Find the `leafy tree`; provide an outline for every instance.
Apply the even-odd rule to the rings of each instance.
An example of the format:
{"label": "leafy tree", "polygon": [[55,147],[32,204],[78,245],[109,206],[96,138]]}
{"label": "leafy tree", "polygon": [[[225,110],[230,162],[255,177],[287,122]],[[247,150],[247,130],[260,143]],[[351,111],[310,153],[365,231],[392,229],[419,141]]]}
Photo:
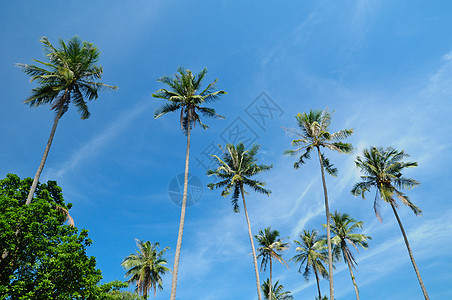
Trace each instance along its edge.
{"label": "leafy tree", "polygon": [[165,247],[163,250],[159,251],[159,243],[157,242],[153,244],[148,241],[145,242],[140,240],[136,240],[137,246],[138,247],[137,254],[131,254],[122,261],[121,265],[127,270],[126,277],[131,276],[127,282],[129,283],[136,284],[136,291],[147,299],[149,289],[153,288],[154,292],[154,298],[156,295],[156,287],[163,291],[163,284],[162,277],[167,272],[171,270],[165,266],[167,262],[163,256],[165,252],[170,247]]}
{"label": "leafy tree", "polygon": [[270,195],[271,191],[264,188],[265,183],[259,180],[251,179],[253,177],[264,171],[270,170],[273,167],[262,164],[257,164],[256,156],[260,147],[254,144],[251,149],[245,150],[244,144],[240,142],[235,146],[229,143],[226,147],[226,150],[222,159],[215,155],[212,156],[217,160],[219,167],[215,170],[208,170],[207,175],[217,177],[220,181],[216,183],[209,183],[208,186],[210,190],[222,188],[221,196],[226,197],[232,193],[232,203],[234,212],[239,212],[238,200],[241,194],[243,202],[243,207],[248,228],[248,232],[253,256],[253,260],[255,271],[258,299],[262,300],[260,289],[260,282],[256,255],[249,218],[246,206],[245,195],[245,186],[261,194]]}
{"label": "leafy tree", "polygon": [[226,94],[223,90],[213,92],[217,78],[204,89],[201,89],[202,82],[207,73],[207,68],[204,68],[199,74],[195,75],[189,70],[180,67],[174,77],[164,76],[157,80],[167,85],[169,89],[159,89],[153,96],[153,97],[169,101],[155,111],[154,117],[157,119],[166,114],[171,112],[180,111],[180,125],[187,137],[185,164],[184,185],[180,222],[173,269],[171,293],[170,299],[175,300],[176,296],[177,279],[185,218],[186,204],[188,188],[189,156],[191,132],[192,127],[197,123],[207,130],[207,125],[201,122],[200,115],[211,118],[225,118],[217,113],[211,108],[203,107],[202,105],[218,100],[221,95]]}
{"label": "leafy tree", "polygon": [[353,233],[358,229],[362,229],[363,221],[358,222],[347,214],[345,213],[338,213],[336,210],[334,214],[330,214],[332,222],[331,227],[331,231],[333,235],[332,242],[335,246],[339,248],[345,261],[348,266],[350,274],[354,287],[357,300],[359,300],[359,292],[352,269],[356,267],[357,263],[349,247],[349,245],[353,246],[358,252],[358,245],[367,250],[368,246],[367,240],[372,238],[363,234]]}
{"label": "leafy tree", "polygon": [[314,230],[303,230],[303,233],[300,233],[300,240],[293,240],[298,246],[296,249],[297,254],[289,260],[294,260],[295,262],[300,263],[299,272],[301,273],[302,269],[304,268],[303,276],[307,282],[312,270],[314,273],[316,280],[319,295],[319,299],[322,299],[320,287],[319,282],[319,275],[325,278],[329,277],[324,264],[328,262],[328,253],[322,241],[322,237],[318,235],[318,231]]}
{"label": "leafy tree", "polygon": [[27,195],[33,180],[28,178],[22,180],[16,175],[8,174],[6,178],[0,180],[0,250],[10,254],[0,261],[0,299],[97,299],[99,292],[97,284],[102,277],[100,270],[96,269],[96,263],[95,258],[86,256],[86,249],[92,242],[88,237],[88,232],[65,224],[67,216],[60,208],[68,211],[72,204],[65,204],[63,199],[62,190],[55,181],[49,181],[45,184],[38,184],[36,190],[36,196],[30,204],[26,205]]}
{"label": "leafy tree", "polygon": [[111,282],[103,284],[100,287],[103,299],[108,300],[141,300],[146,299],[142,296],[140,296],[136,293],[132,293],[127,291],[121,291],[121,289],[129,287],[128,283],[127,283],[117,280]]}
{"label": "leafy tree", "polygon": [[40,65],[17,64],[25,73],[31,77],[31,81],[36,81],[38,86],[32,89],[31,95],[23,102],[33,107],[37,107],[46,104],[50,104],[52,109],[56,112],[53,125],[42,159],[35,176],[26,201],[27,206],[31,202],[42,171],[44,167],[55,133],[59,120],[68,109],[71,102],[76,106],[81,115],[81,119],[87,119],[90,115],[87,104],[85,100],[94,100],[98,98],[98,92],[103,89],[111,89],[116,90],[117,86],[112,86],[99,82],[103,72],[102,66],[97,65],[100,54],[99,50],[92,44],[87,42],[83,42],[75,36],[66,43],[60,38],[59,43],[60,49],[55,48],[50,42],[47,37],[42,37],[40,41],[43,44],[45,52],[49,62],[34,60]]}
{"label": "leafy tree", "polygon": [[270,286],[270,282],[268,278],[262,285],[261,288],[264,294],[265,299],[270,300],[292,300],[295,298],[291,295],[291,291],[284,291],[284,288],[277,280],[273,286]]}
{"label": "leafy tree", "polygon": [[269,264],[270,270],[268,297],[269,299],[272,292],[272,258],[287,266],[287,264],[282,257],[282,251],[287,250],[289,246],[289,244],[282,241],[279,237],[280,236],[279,231],[275,230],[271,230],[271,227],[268,227],[263,230],[265,231],[260,230],[259,235],[255,235],[255,238],[258,240],[259,246],[256,250],[260,253],[258,255],[261,259],[261,270],[265,271],[268,263]]}
{"label": "leafy tree", "polygon": [[406,168],[416,167],[418,162],[404,162],[403,160],[410,156],[403,151],[399,151],[391,147],[385,148],[372,146],[363,150],[363,156],[358,156],[355,161],[356,166],[365,174],[361,176],[362,181],[355,184],[351,192],[356,196],[360,196],[365,200],[365,194],[373,188],[377,191],[374,202],[374,209],[377,217],[381,223],[382,219],[379,210],[379,204],[381,199],[390,205],[393,211],[399,225],[412,263],[425,298],[429,299],[428,295],[412,253],[404,228],[398,215],[396,209],[398,206],[396,198],[411,209],[417,215],[421,215],[421,209],[412,203],[410,199],[400,189],[410,189],[421,184],[414,179],[403,177],[402,171]]}
{"label": "leafy tree", "polygon": [[322,111],[318,110],[312,110],[308,113],[299,113],[296,117],[298,127],[300,131],[291,131],[299,137],[293,140],[291,144],[297,149],[293,150],[288,150],[284,153],[294,156],[298,155],[301,151],[302,154],[294,164],[294,168],[298,169],[302,165],[304,164],[306,159],[310,159],[311,150],[316,149],[319,158],[323,187],[325,202],[325,207],[327,226],[328,264],[329,266],[329,276],[330,298],[334,300],[333,269],[333,257],[331,243],[330,230],[329,209],[328,196],[325,178],[324,169],[331,175],[337,175],[337,170],[321,152],[320,148],[325,148],[340,153],[350,154],[353,149],[352,144],[340,142],[349,136],[353,133],[353,129],[346,129],[333,133],[329,133],[329,127],[331,123],[331,115],[326,109]]}

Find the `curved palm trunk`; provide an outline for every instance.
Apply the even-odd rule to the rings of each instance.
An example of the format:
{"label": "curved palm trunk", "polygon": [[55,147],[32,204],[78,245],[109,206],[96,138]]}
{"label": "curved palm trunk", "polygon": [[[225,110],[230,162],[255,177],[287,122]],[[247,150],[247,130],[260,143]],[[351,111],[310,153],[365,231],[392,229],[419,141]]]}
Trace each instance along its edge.
{"label": "curved palm trunk", "polygon": [[317,147],[321,169],[322,180],[325,200],[325,208],[327,224],[327,234],[328,256],[328,260],[329,270],[328,274],[329,278],[330,298],[330,299],[334,300],[334,296],[333,273],[333,265],[332,256],[331,235],[330,228],[329,207],[327,189],[325,179],[324,168],[320,150],[318,146]]}
{"label": "curved palm trunk", "polygon": [[188,189],[188,181],[189,161],[190,139],[190,133],[191,129],[189,123],[187,130],[187,138],[186,155],[185,164],[184,185],[183,198],[181,210],[180,224],[179,227],[177,243],[176,247],[174,263],[172,276],[172,280],[170,300],[176,300],[176,292],[178,271],[180,255],[181,251],[182,239],[184,226],[186,206],[187,195]]}
{"label": "curved palm trunk", "polygon": [[270,255],[270,270],[269,285],[270,283],[269,290],[269,295],[268,299],[271,300],[272,300],[272,295],[271,297],[272,293],[272,259]]}
{"label": "curved palm trunk", "polygon": [[344,254],[344,258],[347,263],[350,273],[351,278],[353,283],[356,296],[356,299],[359,300],[360,300],[359,295],[358,287],[357,286],[354,275],[350,261],[348,256],[346,254],[345,256],[345,251],[343,248],[342,251]]}
{"label": "curved palm trunk", "polygon": [[257,263],[257,261],[255,249],[252,235],[250,223],[247,211],[244,193],[243,186],[241,186],[241,192],[242,196],[243,204],[246,220],[247,223],[249,236],[252,250],[254,267],[255,271],[257,288],[258,300],[262,300],[262,298],[260,290],[260,281]]}
{"label": "curved palm trunk", "polygon": [[29,205],[31,202],[37,186],[38,182],[46,161],[54,136],[60,117],[61,118],[64,106],[64,102],[68,91],[66,90],[64,95],[63,96],[62,101],[63,103],[61,104],[57,114],[54,120],[54,123],[52,127],[51,131],[46,147],[40,164],[36,173],[29,193],[26,201],[25,205]]}
{"label": "curved palm trunk", "polygon": [[391,203],[390,203],[398,223],[402,233],[411,261],[416,273],[419,282],[425,299],[429,300],[429,296],[428,295],[425,287],[422,280],[420,273],[418,269],[408,241],[407,237],[400,219],[393,204]]}
{"label": "curved palm trunk", "polygon": [[[31,202],[37,186],[38,182],[46,161],[55,133],[60,118],[61,118],[64,106],[65,105],[61,105],[55,118],[47,144],[40,164],[36,173],[30,190],[26,201],[25,205],[29,205]],[[8,255],[8,251],[6,249],[2,254],[1,261],[5,259]],[[62,98],[63,103],[64,103],[68,91],[66,90]],[[15,233],[16,237],[19,233],[18,228]]]}
{"label": "curved palm trunk", "polygon": [[322,300],[321,292],[319,283],[319,279],[316,268],[314,266],[313,270],[314,268],[314,271],[316,279],[317,286],[319,295],[319,299]]}

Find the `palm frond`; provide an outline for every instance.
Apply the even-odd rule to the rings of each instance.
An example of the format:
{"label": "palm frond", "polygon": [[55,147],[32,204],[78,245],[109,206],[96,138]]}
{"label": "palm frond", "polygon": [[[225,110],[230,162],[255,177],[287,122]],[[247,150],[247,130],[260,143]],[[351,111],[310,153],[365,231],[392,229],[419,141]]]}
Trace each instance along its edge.
{"label": "palm frond", "polygon": [[222,158],[215,155],[212,155],[218,164],[217,169],[209,170],[207,171],[208,176],[215,176],[223,181],[219,183],[211,183],[207,185],[211,189],[222,188],[221,196],[226,196],[232,194],[232,202],[234,211],[238,212],[238,198],[241,193],[241,188],[249,187],[256,192],[268,195],[272,192],[265,188],[265,183],[259,180],[250,178],[264,171],[270,170],[272,166],[268,166],[263,164],[257,164],[256,156],[260,146],[258,145],[253,145],[251,149],[245,150],[244,143],[240,143],[235,146],[231,144],[226,145],[224,153]]}
{"label": "palm frond", "polygon": [[[77,37],[74,37],[66,43],[61,39],[59,41],[59,49],[55,48],[46,37],[41,37],[41,42],[49,62],[34,60],[41,66],[22,64],[17,64],[25,73],[31,77],[31,81],[37,82],[38,86],[32,90],[32,95],[24,101],[32,106],[40,106],[44,104],[52,104],[51,109],[56,110],[63,107],[63,113],[67,111],[71,98],[81,114],[82,119],[86,119],[89,115],[86,103],[85,98],[89,100],[97,99],[99,89],[111,89],[116,90],[117,86],[112,86],[99,82],[102,74],[102,67],[96,64],[101,53],[91,43],[83,42]],[[62,95],[64,90],[65,96]]]}
{"label": "palm frond", "polygon": [[[185,135],[189,129],[199,124],[202,128],[207,129],[209,126],[203,123],[198,113],[206,117],[213,118],[224,118],[224,117],[216,113],[214,109],[200,106],[202,103],[211,101],[220,97],[220,95],[227,94],[223,91],[212,92],[209,88],[213,88],[215,81],[207,86],[206,90],[199,93],[201,83],[207,73],[207,69],[203,69],[199,74],[195,75],[189,70],[182,67],[179,67],[176,74],[172,77],[166,76],[161,77],[157,81],[167,85],[169,89],[160,89],[152,95],[155,98],[164,99],[173,103],[166,106],[173,106],[176,102],[181,110],[181,118],[180,116],[181,127]],[[163,116],[161,108],[155,112],[155,116]],[[177,109],[167,111],[170,112]]]}
{"label": "palm frond", "polygon": [[337,168],[330,162],[329,158],[326,158],[323,153],[321,155],[324,168],[327,173],[332,176],[336,177],[338,172]]}

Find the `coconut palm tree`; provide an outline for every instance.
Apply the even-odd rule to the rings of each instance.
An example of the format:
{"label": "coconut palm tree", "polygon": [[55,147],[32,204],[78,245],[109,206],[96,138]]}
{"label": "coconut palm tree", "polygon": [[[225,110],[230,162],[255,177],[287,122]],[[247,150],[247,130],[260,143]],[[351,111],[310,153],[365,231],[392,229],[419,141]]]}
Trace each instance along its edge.
{"label": "coconut palm tree", "polygon": [[421,209],[412,203],[410,199],[400,189],[411,189],[421,184],[414,179],[403,177],[402,171],[406,168],[416,167],[418,162],[404,162],[403,160],[410,156],[403,151],[399,151],[391,147],[385,148],[372,146],[368,149],[363,149],[363,156],[358,156],[355,161],[356,166],[365,174],[361,176],[362,181],[355,184],[351,192],[356,196],[360,196],[365,200],[365,194],[374,187],[376,191],[374,202],[374,209],[377,217],[381,223],[382,219],[379,210],[379,203],[382,200],[390,205],[393,211],[401,231],[412,263],[422,290],[425,299],[429,299],[427,292],[416,264],[403,226],[396,210],[397,206],[396,198],[411,209],[418,217],[422,213]]}
{"label": "coconut palm tree", "polygon": [[177,280],[185,217],[188,186],[189,158],[191,131],[192,127],[198,123],[202,128],[207,129],[207,125],[201,122],[200,115],[212,118],[225,118],[217,113],[211,108],[203,107],[202,105],[218,100],[221,95],[226,94],[226,91],[213,91],[217,78],[205,88],[201,90],[202,82],[208,72],[206,68],[196,75],[180,66],[174,77],[164,76],[156,80],[167,85],[169,89],[160,89],[152,96],[159,99],[163,99],[168,101],[155,111],[154,117],[157,119],[166,114],[171,112],[180,111],[180,125],[187,138],[185,162],[184,185],[181,213],[174,263],[172,281],[171,294],[170,299],[175,300],[176,296]]}
{"label": "coconut palm tree", "polygon": [[264,182],[252,178],[260,173],[271,169],[273,167],[262,164],[257,164],[256,156],[260,147],[254,144],[249,150],[245,150],[244,144],[241,142],[235,146],[231,144],[227,145],[223,158],[213,155],[219,165],[216,170],[208,170],[207,175],[217,177],[220,181],[208,184],[209,189],[213,189],[222,188],[221,196],[226,197],[232,193],[232,204],[234,212],[239,212],[238,198],[242,195],[243,207],[247,224],[249,237],[252,250],[254,267],[255,271],[258,299],[262,300],[260,289],[260,282],[256,255],[250,223],[245,200],[245,186],[261,194],[270,195],[271,191],[264,188],[265,184]]}
{"label": "coconut palm tree", "polygon": [[40,65],[17,64],[25,73],[31,77],[31,81],[37,82],[38,86],[32,89],[31,95],[23,102],[33,107],[37,107],[48,103],[56,113],[51,131],[42,159],[35,176],[27,198],[26,205],[30,204],[34,194],[48,155],[59,120],[68,109],[71,102],[75,105],[81,115],[81,119],[87,119],[90,115],[86,100],[94,100],[98,98],[98,91],[105,89],[117,90],[117,86],[112,86],[99,82],[103,72],[102,66],[97,65],[100,54],[99,50],[92,44],[87,42],[83,42],[75,36],[66,43],[61,38],[59,41],[59,49],[55,48],[50,42],[47,37],[42,37],[40,41],[43,44],[45,52],[49,62],[34,60]]}
{"label": "coconut palm tree", "polygon": [[299,131],[292,130],[288,130],[296,135],[298,138],[293,140],[291,144],[297,149],[293,150],[286,150],[285,154],[295,156],[301,153],[301,155],[294,164],[294,168],[297,169],[306,162],[304,161],[310,158],[311,150],[316,150],[319,158],[321,173],[325,202],[325,208],[327,228],[328,259],[329,271],[329,277],[330,299],[334,299],[333,270],[333,257],[331,243],[330,230],[329,209],[328,196],[325,178],[324,169],[331,175],[336,175],[337,171],[329,161],[323,154],[320,149],[325,148],[340,153],[350,154],[353,149],[352,144],[340,142],[349,136],[353,133],[353,129],[346,129],[333,133],[329,133],[329,127],[331,123],[331,115],[326,108],[324,111],[316,110],[312,110],[308,113],[297,114],[296,118]]}
{"label": "coconut palm tree", "polygon": [[270,285],[270,281],[267,277],[267,280],[262,284],[261,288],[264,294],[264,298],[268,300],[292,300],[295,298],[291,295],[291,291],[284,291],[284,289],[283,285],[279,284],[279,281],[276,281],[272,288],[272,286]]}
{"label": "coconut palm tree", "polygon": [[282,257],[282,251],[289,249],[289,244],[282,241],[279,237],[280,236],[279,231],[270,229],[272,227],[268,227],[263,230],[265,231],[260,230],[258,235],[253,236],[258,240],[259,246],[256,250],[260,253],[256,256],[261,258],[261,271],[265,271],[268,263],[270,268],[269,269],[270,274],[269,281],[268,298],[269,300],[272,293],[272,258],[287,266],[287,264]]}
{"label": "coconut palm tree", "polygon": [[294,239],[294,242],[299,246],[295,249],[298,253],[289,260],[293,260],[297,263],[300,263],[299,272],[301,273],[302,269],[304,268],[303,276],[307,282],[308,281],[312,270],[315,276],[319,295],[319,299],[322,299],[320,287],[319,282],[319,275],[324,278],[328,278],[328,273],[323,265],[328,262],[328,253],[321,236],[318,235],[318,231],[313,229],[312,231],[307,230],[303,230],[303,233],[300,233],[300,241]]}
{"label": "coconut palm tree", "polygon": [[153,288],[154,292],[154,298],[156,295],[156,289],[163,290],[162,276],[167,272],[171,270],[165,266],[167,262],[163,256],[165,252],[170,247],[166,247],[159,252],[159,243],[157,242],[153,244],[147,240],[146,242],[136,239],[137,247],[138,247],[137,254],[131,254],[123,260],[121,264],[127,272],[126,272],[125,277],[131,276],[127,282],[136,285],[136,292],[143,295],[147,299],[150,288]]}
{"label": "coconut palm tree", "polygon": [[331,231],[333,235],[332,240],[333,245],[339,248],[345,261],[348,266],[350,274],[354,287],[357,300],[359,300],[359,292],[352,269],[356,267],[357,263],[349,247],[349,245],[353,246],[358,252],[358,245],[367,250],[368,246],[367,240],[372,238],[363,234],[353,233],[358,229],[362,229],[363,221],[358,222],[347,214],[345,213],[338,213],[336,210],[335,213],[330,215],[332,222],[331,227]]}

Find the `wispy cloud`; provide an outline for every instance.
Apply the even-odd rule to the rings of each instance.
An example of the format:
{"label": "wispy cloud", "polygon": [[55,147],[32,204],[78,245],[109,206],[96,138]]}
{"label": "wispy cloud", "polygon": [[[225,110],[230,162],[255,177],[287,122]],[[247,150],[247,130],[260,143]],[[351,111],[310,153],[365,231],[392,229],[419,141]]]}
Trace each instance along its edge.
{"label": "wispy cloud", "polygon": [[151,106],[151,101],[143,101],[134,106],[133,108],[119,116],[116,120],[112,121],[106,129],[75,151],[62,165],[55,168],[49,168],[46,173],[46,177],[58,179],[65,175],[69,171],[75,168],[79,165],[86,162],[100,154],[103,149],[107,146],[107,144],[119,136],[136,117]]}
{"label": "wispy cloud", "polygon": [[437,97],[440,96],[444,96],[448,95],[449,97],[452,92],[452,51],[442,56],[442,63],[438,70],[431,75],[428,80],[428,83],[423,93],[427,96],[431,96],[433,95]]}
{"label": "wispy cloud", "polygon": [[[261,64],[262,69],[264,70],[268,63],[278,55],[281,55],[281,52],[285,50],[288,46],[295,42],[300,40],[300,37],[303,37],[305,39],[308,37],[309,33],[307,30],[312,23],[314,23],[317,16],[317,13],[314,11],[309,14],[306,19],[302,22],[295,28],[276,43],[277,44],[267,51],[268,54],[262,59]],[[301,34],[304,32],[306,34]]]}

